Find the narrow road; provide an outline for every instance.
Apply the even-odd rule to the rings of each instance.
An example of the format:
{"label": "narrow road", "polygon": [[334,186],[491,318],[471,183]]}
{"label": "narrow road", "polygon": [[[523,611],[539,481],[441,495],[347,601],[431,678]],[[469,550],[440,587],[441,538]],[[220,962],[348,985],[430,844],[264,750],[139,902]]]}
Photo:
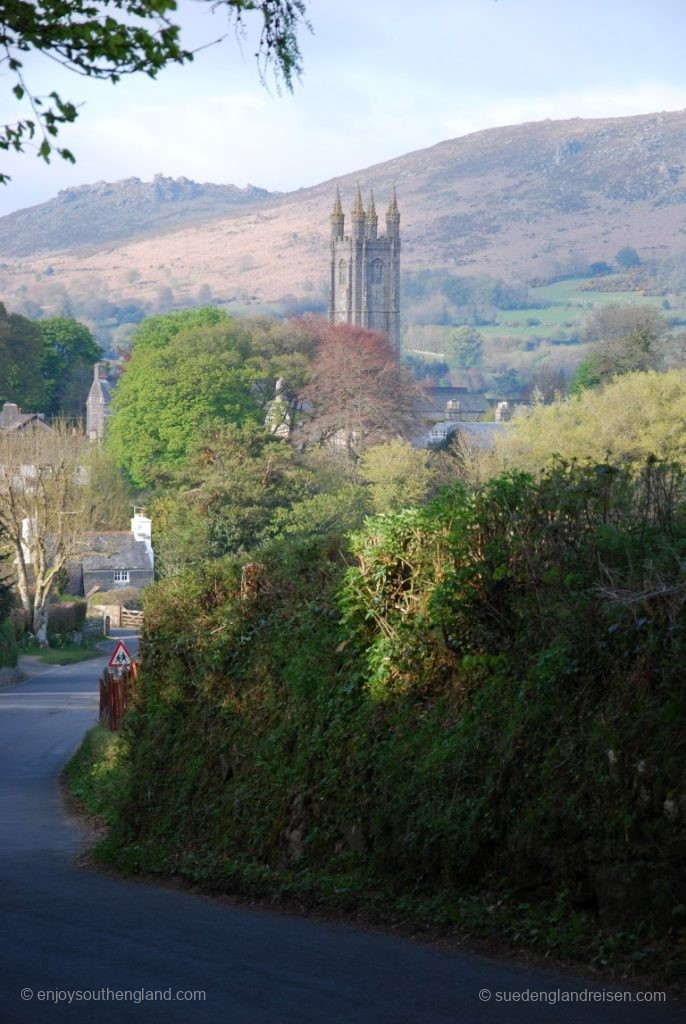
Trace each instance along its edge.
{"label": "narrow road", "polygon": [[[0,1020],[3,1024],[135,1021],[198,1024],[506,1024],[675,1024],[686,1017],[664,1005],[601,1001],[559,1002],[509,1001],[514,993],[583,991],[585,982],[469,956],[445,954],[417,944],[339,926],[230,907],[186,893],[114,878],[79,868],[74,861],[88,837],[82,824],[65,816],[57,786],[61,768],[97,715],[97,677],[105,659],[69,667],[48,669],[22,685],[0,691],[0,940]],[[153,1002],[146,994],[158,990],[164,997]],[[482,990],[490,990],[490,1000],[479,999]]]}

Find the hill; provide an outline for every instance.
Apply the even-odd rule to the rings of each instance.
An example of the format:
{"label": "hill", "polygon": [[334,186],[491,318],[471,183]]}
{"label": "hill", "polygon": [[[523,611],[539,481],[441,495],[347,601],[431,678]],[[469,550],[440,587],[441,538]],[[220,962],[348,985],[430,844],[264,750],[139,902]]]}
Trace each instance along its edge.
{"label": "hill", "polygon": [[111,183],[104,181],[63,190],[51,201],[0,218],[0,247],[6,256],[21,257],[85,247],[97,248],[114,241],[172,230],[199,221],[220,218],[237,210],[244,210],[274,196],[265,190],[248,185],[244,190],[232,185],[201,184],[185,178],[172,179],[159,174],[149,183],[134,177]]}
{"label": "hill", "polygon": [[348,210],[358,178],[364,190],[375,189],[381,222],[391,185],[396,183],[401,211],[404,269],[446,269],[455,274],[542,280],[572,272],[592,261],[611,260],[621,246],[634,246],[644,260],[663,261],[686,250],[686,111],[612,119],[547,121],[483,131],[441,143],[309,188],[282,195],[158,178],[151,185],[133,180],[67,190],[53,201],[0,219],[0,240],[6,255],[0,270],[0,292],[8,306],[37,316],[69,307],[96,321],[105,313],[114,324],[135,318],[132,312],[201,301],[269,303],[293,296],[314,307],[326,300],[328,264],[328,219],[335,185],[339,183]]}

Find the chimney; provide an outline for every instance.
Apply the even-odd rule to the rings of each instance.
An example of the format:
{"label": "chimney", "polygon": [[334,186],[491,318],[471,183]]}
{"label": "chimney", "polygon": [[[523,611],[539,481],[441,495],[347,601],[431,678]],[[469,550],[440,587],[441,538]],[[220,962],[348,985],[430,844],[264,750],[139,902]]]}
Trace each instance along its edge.
{"label": "chimney", "polygon": [[19,421],[21,412],[19,406],[14,403],[6,402],[0,412],[0,427],[11,427]]}
{"label": "chimney", "polygon": [[97,381],[102,380],[106,380],[108,375],[108,365],[106,361],[99,361],[94,364],[94,380]]}
{"label": "chimney", "polygon": [[131,520],[131,530],[135,541],[140,541],[144,542],[150,556],[151,562],[154,568],[154,554],[152,546],[151,519],[141,511],[137,511],[134,507],[134,514]]}
{"label": "chimney", "polygon": [[139,541],[144,540],[151,540],[151,519],[142,512],[134,510],[134,514],[131,520],[131,531],[133,532],[135,540]]}

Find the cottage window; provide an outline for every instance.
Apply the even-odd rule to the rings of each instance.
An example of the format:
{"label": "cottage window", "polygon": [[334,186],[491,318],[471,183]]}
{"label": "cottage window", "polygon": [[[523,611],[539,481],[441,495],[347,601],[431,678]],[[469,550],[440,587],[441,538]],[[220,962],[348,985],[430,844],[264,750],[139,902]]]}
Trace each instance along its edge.
{"label": "cottage window", "polygon": [[113,582],[116,584],[129,583],[129,570],[113,570]]}

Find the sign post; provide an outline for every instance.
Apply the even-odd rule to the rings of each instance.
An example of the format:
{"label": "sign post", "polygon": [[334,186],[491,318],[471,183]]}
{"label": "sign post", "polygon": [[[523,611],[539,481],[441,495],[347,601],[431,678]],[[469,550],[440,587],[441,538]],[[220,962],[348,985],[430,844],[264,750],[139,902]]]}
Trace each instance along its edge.
{"label": "sign post", "polygon": [[108,663],[108,667],[120,670],[129,666],[132,664],[132,657],[124,643],[120,639]]}

